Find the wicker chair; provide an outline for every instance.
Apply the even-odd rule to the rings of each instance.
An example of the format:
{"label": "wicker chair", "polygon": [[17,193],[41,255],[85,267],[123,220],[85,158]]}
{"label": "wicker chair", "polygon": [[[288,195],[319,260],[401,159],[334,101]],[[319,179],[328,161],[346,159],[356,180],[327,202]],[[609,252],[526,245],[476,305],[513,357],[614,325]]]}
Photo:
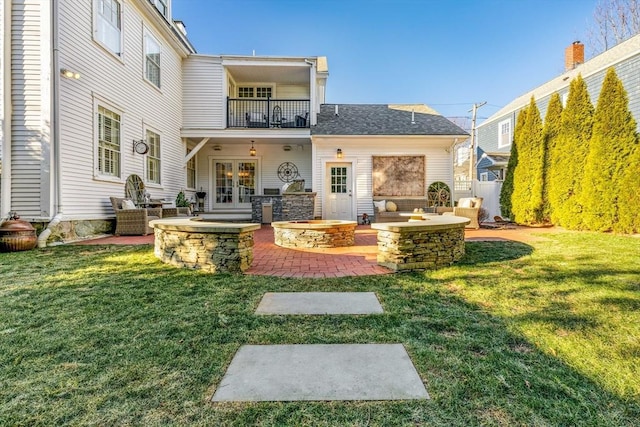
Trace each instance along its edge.
{"label": "wicker chair", "polygon": [[116,217],[116,226],[115,235],[145,235],[153,233],[153,228],[149,226],[149,221],[162,218],[162,208],[150,208],[122,209],[122,202],[127,199],[123,198],[111,197],[110,198]]}
{"label": "wicker chair", "polygon": [[454,207],[452,212],[444,212],[443,215],[453,215],[467,218],[472,221],[465,227],[470,228],[479,229],[480,227],[478,219],[479,211],[482,205],[483,198],[477,197],[473,197],[471,198],[463,198],[459,199],[456,207]]}
{"label": "wicker chair", "polygon": [[178,207],[174,208],[162,208],[162,218],[175,217],[186,217],[191,216],[191,211],[189,207]]}

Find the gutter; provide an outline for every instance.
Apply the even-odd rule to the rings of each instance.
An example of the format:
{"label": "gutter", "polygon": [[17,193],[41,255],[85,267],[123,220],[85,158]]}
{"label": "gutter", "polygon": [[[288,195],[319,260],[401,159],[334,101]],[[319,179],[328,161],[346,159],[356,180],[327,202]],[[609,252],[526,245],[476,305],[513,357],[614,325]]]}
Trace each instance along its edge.
{"label": "gutter", "polygon": [[0,224],[9,218],[9,213],[11,210],[11,188],[12,176],[11,172],[12,120],[12,70],[11,66],[12,62],[11,40],[12,16],[12,0],[5,0],[3,13],[4,19],[3,25],[5,29],[3,37],[3,67],[1,71],[3,74],[3,101],[3,111],[4,117],[2,117],[3,136],[2,153],[2,172],[0,194],[0,205],[2,209],[0,212]]}
{"label": "gutter", "polygon": [[53,171],[51,175],[53,182],[52,188],[54,192],[54,216],[45,229],[40,234],[37,239],[37,245],[40,249],[46,247],[48,238],[52,232],[52,229],[61,222],[63,215],[60,172],[61,170],[60,147],[59,99],[60,74],[59,69],[59,0],[52,0],[51,7],[52,56],[51,79],[52,91],[51,134],[51,138],[53,161]]}

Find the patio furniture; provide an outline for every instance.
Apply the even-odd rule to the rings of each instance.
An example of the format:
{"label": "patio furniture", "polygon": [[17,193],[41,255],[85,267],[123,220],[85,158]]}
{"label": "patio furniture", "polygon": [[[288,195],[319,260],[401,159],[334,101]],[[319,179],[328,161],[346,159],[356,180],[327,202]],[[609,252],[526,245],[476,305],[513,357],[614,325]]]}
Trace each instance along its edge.
{"label": "patio furniture", "polygon": [[284,117],[281,127],[286,128],[303,128],[307,126],[307,122],[309,114],[307,111],[306,113],[302,113],[295,115],[295,117],[293,121],[287,121]]}
{"label": "patio furniture", "polygon": [[470,219],[472,221],[466,226],[469,228],[479,229],[480,227],[478,219],[479,211],[482,205],[483,198],[479,197],[472,197],[468,198],[460,198],[456,206],[454,207],[452,212],[446,212],[442,215],[451,215],[463,217]]}
{"label": "patio furniture", "polygon": [[162,218],[162,208],[137,208],[131,199],[125,198],[110,197],[111,203],[116,216],[116,226],[115,235],[145,235],[153,233],[153,228],[149,226],[149,221]]}
{"label": "patio furniture", "polygon": [[246,123],[247,127],[252,128],[264,128],[268,127],[268,123],[266,115],[260,112],[246,112],[245,115]]}
{"label": "patio furniture", "polygon": [[187,217],[191,216],[191,209],[188,207],[178,207],[174,208],[162,208],[162,218],[175,217]]}

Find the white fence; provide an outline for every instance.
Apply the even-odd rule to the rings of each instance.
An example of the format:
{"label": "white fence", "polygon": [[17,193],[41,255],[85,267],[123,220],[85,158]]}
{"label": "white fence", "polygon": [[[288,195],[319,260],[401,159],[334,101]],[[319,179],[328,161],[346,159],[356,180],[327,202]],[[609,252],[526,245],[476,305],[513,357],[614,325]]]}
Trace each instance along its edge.
{"label": "white fence", "polygon": [[486,209],[489,215],[488,221],[493,221],[494,216],[501,215],[500,206],[500,194],[502,183],[502,181],[475,181],[475,196],[484,198],[483,199],[482,207]]}

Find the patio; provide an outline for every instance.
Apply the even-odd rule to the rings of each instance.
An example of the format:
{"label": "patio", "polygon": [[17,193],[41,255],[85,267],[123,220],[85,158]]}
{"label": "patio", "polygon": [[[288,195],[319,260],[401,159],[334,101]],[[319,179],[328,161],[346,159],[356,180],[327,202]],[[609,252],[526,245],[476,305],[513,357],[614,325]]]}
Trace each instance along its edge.
{"label": "patio", "polygon": [[[391,270],[377,265],[376,256],[377,251],[376,232],[368,225],[358,225],[355,234],[355,245],[341,248],[293,249],[283,248],[275,245],[273,229],[269,226],[265,225],[254,232],[254,259],[252,265],[245,273],[249,275],[302,278],[324,278],[392,274]],[[544,234],[550,232],[560,232],[558,228],[532,228],[515,226],[505,229],[465,229],[465,241],[516,241],[524,243],[542,239]],[[74,243],[80,245],[97,245],[102,244],[133,245],[154,244],[154,236],[111,236]]]}

